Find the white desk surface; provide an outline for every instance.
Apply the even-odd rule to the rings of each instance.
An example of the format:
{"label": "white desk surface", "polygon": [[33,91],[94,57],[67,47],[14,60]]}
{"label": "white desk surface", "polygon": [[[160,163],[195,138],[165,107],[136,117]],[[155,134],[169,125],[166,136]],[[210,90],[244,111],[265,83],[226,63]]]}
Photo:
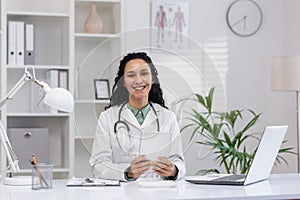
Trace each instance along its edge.
{"label": "white desk surface", "polygon": [[29,187],[19,186],[10,186],[0,185],[0,199],[3,200],[60,200],[80,200],[119,199],[128,199],[132,200],[139,199],[189,199],[267,199],[300,199],[300,174],[272,174],[268,180],[245,186],[231,186],[195,185],[182,180],[177,182],[177,188],[144,189],[139,189],[135,182],[125,183],[121,183],[121,187],[66,187],[67,180],[54,180],[53,185],[53,189],[34,191]]}

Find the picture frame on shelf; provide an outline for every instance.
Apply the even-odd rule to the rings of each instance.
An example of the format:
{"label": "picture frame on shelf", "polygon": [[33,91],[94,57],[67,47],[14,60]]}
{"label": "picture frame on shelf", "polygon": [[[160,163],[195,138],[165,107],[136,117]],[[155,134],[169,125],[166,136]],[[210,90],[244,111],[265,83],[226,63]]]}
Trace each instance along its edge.
{"label": "picture frame on shelf", "polygon": [[98,100],[105,100],[110,99],[109,81],[108,79],[94,79],[95,95],[95,99]]}

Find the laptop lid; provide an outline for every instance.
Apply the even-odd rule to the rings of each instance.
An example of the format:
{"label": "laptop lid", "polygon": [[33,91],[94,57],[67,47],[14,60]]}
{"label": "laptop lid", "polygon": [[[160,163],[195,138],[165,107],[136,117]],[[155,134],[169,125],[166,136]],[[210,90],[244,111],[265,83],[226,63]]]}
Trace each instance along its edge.
{"label": "laptop lid", "polygon": [[255,156],[252,162],[249,170],[247,174],[242,177],[238,174],[211,174],[203,176],[192,176],[186,177],[186,181],[197,184],[210,184],[233,185],[245,185],[264,180],[268,178],[270,174],[275,160],[287,130],[288,126],[267,126],[264,131],[259,143]]}
{"label": "laptop lid", "polygon": [[274,163],[280,148],[288,127],[287,125],[283,126],[268,126],[266,127],[261,139],[256,153],[246,177],[244,185],[267,179],[269,176],[271,172]]}

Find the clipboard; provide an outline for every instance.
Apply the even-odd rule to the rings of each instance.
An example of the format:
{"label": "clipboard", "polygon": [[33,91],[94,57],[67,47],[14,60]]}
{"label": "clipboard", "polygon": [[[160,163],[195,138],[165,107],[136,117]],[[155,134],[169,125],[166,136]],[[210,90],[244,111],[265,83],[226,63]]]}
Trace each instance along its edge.
{"label": "clipboard", "polygon": [[115,180],[99,179],[81,178],[75,178],[75,177],[73,178],[68,180],[67,184],[65,185],[68,187],[95,187],[116,186],[120,186],[120,182],[119,180]]}

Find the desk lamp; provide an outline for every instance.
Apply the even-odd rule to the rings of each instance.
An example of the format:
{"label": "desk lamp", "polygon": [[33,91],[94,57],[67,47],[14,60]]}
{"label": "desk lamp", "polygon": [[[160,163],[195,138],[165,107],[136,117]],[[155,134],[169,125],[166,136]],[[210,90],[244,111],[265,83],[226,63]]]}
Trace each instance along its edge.
{"label": "desk lamp", "polygon": [[[35,76],[35,69],[31,66],[26,66],[25,71],[23,75],[20,80],[16,83],[4,98],[0,100],[0,109],[1,111],[8,101],[11,100],[14,95],[26,82],[30,80],[31,82],[36,84],[43,89],[44,93],[43,100],[44,103],[49,106],[65,112],[72,112],[74,103],[73,97],[71,93],[67,90],[62,88],[50,88],[48,84],[44,82],[37,80]],[[0,137],[4,151],[5,151],[6,157],[9,165],[7,169],[9,169],[10,173],[19,172],[20,170],[18,163],[18,158],[14,152],[10,142],[8,138],[6,130],[1,120],[0,121]],[[3,179],[3,183],[9,185],[26,185],[31,184],[31,177],[6,177],[6,170],[1,170],[5,172],[2,175]],[[32,68],[32,75],[28,70],[29,67]]]}
{"label": "desk lamp", "polygon": [[296,92],[296,101],[297,123],[297,158],[298,173],[300,173],[300,134],[299,136],[300,132],[299,122],[300,118],[299,105],[300,77],[300,56],[283,56],[279,57],[273,57],[272,60],[272,90],[287,91],[292,91]]}

